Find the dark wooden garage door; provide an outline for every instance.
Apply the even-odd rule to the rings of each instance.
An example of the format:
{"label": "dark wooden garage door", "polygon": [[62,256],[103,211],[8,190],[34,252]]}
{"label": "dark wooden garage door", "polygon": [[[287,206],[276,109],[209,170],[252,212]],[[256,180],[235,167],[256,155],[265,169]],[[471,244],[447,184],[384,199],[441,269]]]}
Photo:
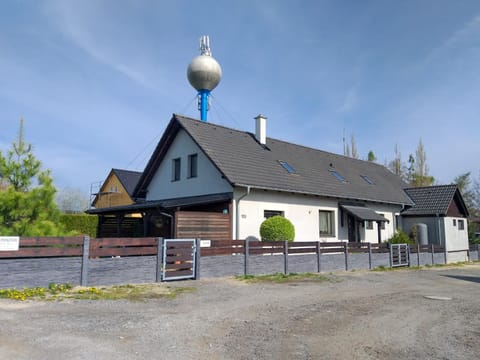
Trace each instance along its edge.
{"label": "dark wooden garage door", "polygon": [[231,239],[231,222],[230,215],[216,212],[176,211],[175,216],[175,238],[199,238],[213,240],[222,240]]}

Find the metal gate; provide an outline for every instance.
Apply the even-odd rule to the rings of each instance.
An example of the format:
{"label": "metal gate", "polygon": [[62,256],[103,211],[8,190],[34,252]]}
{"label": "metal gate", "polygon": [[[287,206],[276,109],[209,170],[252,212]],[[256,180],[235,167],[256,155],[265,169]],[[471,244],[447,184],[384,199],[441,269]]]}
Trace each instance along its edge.
{"label": "metal gate", "polygon": [[391,267],[394,267],[409,266],[410,262],[410,252],[409,245],[407,244],[390,244],[390,259]]}
{"label": "metal gate", "polygon": [[196,279],[196,264],[197,266],[196,256],[197,248],[196,239],[163,239],[162,248],[162,281],[186,279]]}

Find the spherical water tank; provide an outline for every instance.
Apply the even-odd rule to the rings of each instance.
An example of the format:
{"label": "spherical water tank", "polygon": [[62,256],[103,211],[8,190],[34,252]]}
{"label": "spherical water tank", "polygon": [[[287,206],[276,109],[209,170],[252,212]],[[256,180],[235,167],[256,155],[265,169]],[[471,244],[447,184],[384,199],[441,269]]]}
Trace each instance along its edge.
{"label": "spherical water tank", "polygon": [[189,65],[187,71],[187,76],[190,83],[196,90],[207,90],[211,91],[219,84],[222,74],[221,68],[217,61],[213,57],[206,55],[201,55],[194,58]]}
{"label": "spherical water tank", "polygon": [[427,224],[419,223],[420,224],[415,224],[414,226],[416,229],[417,236],[417,240],[420,245],[428,245],[428,228]]}

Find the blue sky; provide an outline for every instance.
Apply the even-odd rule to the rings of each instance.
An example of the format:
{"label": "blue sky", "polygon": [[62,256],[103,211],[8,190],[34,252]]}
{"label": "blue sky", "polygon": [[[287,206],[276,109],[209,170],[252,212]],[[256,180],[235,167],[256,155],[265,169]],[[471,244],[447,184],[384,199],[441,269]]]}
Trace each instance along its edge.
{"label": "blue sky", "polygon": [[194,91],[186,80],[186,69],[191,59],[198,55],[198,38],[209,34],[213,55],[222,66],[223,78],[213,95],[208,121],[247,131],[254,131],[254,117],[261,112],[268,117],[268,136],[337,153],[343,153],[342,135],[354,134],[360,155],[363,159],[371,149],[381,163],[393,158],[396,143],[404,161],[415,151],[420,137],[425,145],[430,173],[441,183],[450,183],[456,175],[469,171],[477,178],[480,170],[480,1],[474,0],[280,1],[259,0],[225,1],[117,1],[63,0],[41,1],[3,0],[0,6],[0,150],[6,151],[17,135],[20,116],[24,116],[26,140],[34,145],[35,154],[52,173],[58,188],[78,188],[88,194],[92,182],[103,180],[112,167],[142,171],[172,114],[177,113],[198,118]]}

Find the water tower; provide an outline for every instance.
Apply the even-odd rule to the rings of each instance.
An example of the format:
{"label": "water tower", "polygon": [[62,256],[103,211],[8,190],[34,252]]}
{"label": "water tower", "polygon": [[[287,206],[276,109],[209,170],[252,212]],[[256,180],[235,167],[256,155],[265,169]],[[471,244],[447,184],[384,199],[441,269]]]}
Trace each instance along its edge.
{"label": "water tower", "polygon": [[222,74],[221,68],[217,61],[212,56],[208,36],[202,36],[199,41],[200,45],[199,44],[200,55],[194,58],[189,65],[187,71],[187,76],[190,83],[198,92],[198,106],[200,113],[200,117],[202,121],[207,121],[207,112],[209,109],[209,96],[211,91],[219,84]]}

